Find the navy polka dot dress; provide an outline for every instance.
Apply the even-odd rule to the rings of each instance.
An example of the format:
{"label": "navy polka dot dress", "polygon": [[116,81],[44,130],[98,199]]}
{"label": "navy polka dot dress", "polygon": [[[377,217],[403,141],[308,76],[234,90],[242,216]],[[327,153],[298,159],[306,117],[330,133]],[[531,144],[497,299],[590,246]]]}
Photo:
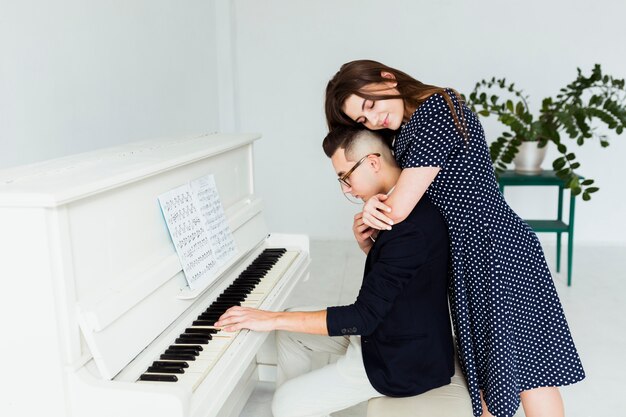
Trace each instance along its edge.
{"label": "navy polka dot dress", "polygon": [[[443,214],[449,228],[452,256],[452,274],[449,291],[452,315],[461,365],[467,379],[475,417],[482,413],[479,390],[483,390],[488,410],[497,417],[512,417],[519,406],[521,391],[544,386],[562,386],[582,380],[585,375],[539,242],[534,232],[510,208],[499,191],[483,130],[476,116],[463,104],[463,110],[468,136],[467,140],[459,133],[449,107],[441,95],[435,94],[426,100],[403,127],[394,144],[395,157],[402,168],[421,167],[441,167],[440,171],[426,193]],[[446,90],[459,115],[459,104],[452,90]]]}

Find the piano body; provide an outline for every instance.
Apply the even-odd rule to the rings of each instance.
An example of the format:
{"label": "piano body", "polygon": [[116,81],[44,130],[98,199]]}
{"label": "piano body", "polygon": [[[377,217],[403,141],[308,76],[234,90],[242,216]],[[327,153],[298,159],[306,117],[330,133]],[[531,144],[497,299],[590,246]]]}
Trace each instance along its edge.
{"label": "piano body", "polygon": [[[252,146],[258,135],[209,134],[195,137],[141,142],[0,171],[0,275],[2,279],[2,352],[5,377],[0,390],[0,416],[38,415],[83,417],[114,416],[238,416],[259,377],[259,366],[256,359],[259,349],[272,349],[267,333],[243,331],[235,333],[215,332],[207,336],[202,325],[189,329],[266,248],[286,248],[286,252],[260,283],[248,305],[274,310],[285,308],[287,299],[298,281],[308,278],[310,259],[306,235],[269,235],[263,217],[262,202],[254,193]],[[157,196],[182,184],[207,174],[213,174],[237,248],[237,255],[220,268],[216,280],[205,288],[190,291],[158,204]],[[179,364],[181,369],[152,372],[174,381],[140,381],[141,376],[156,364],[170,360]],[[181,348],[190,360],[163,358],[164,352]],[[187,332],[197,333],[212,340],[200,345],[193,334],[191,342],[179,339]]]}

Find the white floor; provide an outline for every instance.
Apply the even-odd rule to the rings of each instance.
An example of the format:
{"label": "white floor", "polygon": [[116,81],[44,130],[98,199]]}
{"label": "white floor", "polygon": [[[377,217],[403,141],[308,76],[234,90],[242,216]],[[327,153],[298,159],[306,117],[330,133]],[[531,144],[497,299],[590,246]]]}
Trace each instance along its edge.
{"label": "white floor", "polygon": [[[566,273],[554,274],[554,279],[576,344],[585,367],[587,378],[580,383],[561,389],[568,417],[626,416],[626,363],[626,275],[624,265],[626,261],[626,247],[582,247],[578,245],[575,250],[572,287],[566,287]],[[364,260],[364,256],[352,242],[336,241],[312,241],[311,246],[312,265],[310,281],[301,284],[294,294],[290,305],[338,305],[351,303],[355,298],[359,288]],[[239,417],[271,417],[270,404],[274,389],[273,383],[259,383],[252,396]],[[333,415],[342,417],[365,417],[367,404],[363,403]],[[546,246],[546,256],[551,267],[555,266],[555,248]],[[566,266],[564,250],[562,262]]]}

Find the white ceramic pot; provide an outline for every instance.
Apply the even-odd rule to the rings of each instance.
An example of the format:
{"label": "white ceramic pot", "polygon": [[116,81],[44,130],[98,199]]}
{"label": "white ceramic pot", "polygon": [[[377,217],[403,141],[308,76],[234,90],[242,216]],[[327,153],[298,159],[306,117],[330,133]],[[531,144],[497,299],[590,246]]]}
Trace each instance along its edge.
{"label": "white ceramic pot", "polygon": [[542,172],[541,165],[546,156],[547,146],[540,148],[538,146],[538,142],[522,142],[516,155],[513,161],[515,167],[515,171],[520,174],[531,175],[536,175]]}

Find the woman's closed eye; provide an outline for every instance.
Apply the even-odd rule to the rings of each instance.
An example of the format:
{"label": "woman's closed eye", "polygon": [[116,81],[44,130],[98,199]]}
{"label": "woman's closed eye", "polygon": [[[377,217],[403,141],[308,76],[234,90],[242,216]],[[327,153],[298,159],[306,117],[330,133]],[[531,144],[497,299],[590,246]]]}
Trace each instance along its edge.
{"label": "woman's closed eye", "polygon": [[[376,101],[374,100],[365,100],[363,108],[369,110],[370,110],[374,108]],[[365,117],[361,117],[357,119],[356,122],[360,124],[365,124],[367,120]]]}

